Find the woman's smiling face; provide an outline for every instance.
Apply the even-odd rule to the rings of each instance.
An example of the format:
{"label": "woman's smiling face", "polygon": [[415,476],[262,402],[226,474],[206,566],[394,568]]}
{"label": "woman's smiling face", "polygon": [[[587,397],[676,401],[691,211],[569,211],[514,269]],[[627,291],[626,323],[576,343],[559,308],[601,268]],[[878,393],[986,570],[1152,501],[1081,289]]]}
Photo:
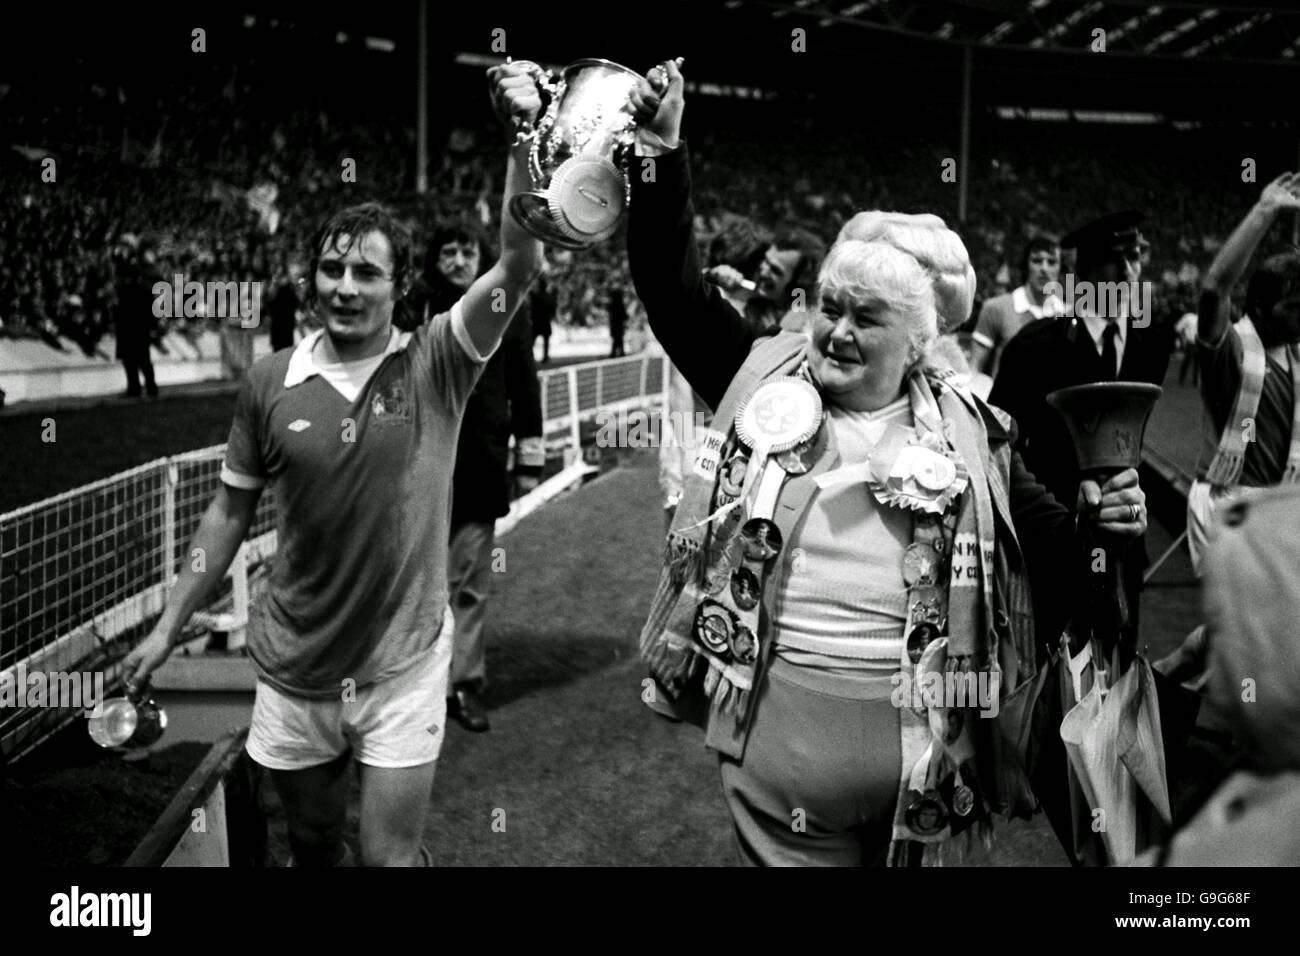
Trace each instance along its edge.
{"label": "woman's smiling face", "polygon": [[868,411],[882,407],[898,397],[913,357],[907,320],[878,298],[856,299],[843,290],[828,285],[821,290],[820,306],[811,326],[812,340],[809,355],[811,369],[827,399],[845,408]]}
{"label": "woman's smiling face", "polygon": [[915,258],[885,242],[846,240],[833,247],[823,266],[819,281],[817,310],[811,321],[808,353],[811,369],[828,401],[850,410],[874,411],[894,401],[902,392],[907,375],[938,335],[932,280]]}

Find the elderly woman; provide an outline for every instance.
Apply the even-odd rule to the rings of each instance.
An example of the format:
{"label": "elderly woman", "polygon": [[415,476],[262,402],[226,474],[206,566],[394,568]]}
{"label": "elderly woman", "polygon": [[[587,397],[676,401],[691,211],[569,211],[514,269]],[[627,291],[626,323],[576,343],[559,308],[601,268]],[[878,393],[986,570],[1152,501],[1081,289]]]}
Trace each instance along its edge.
{"label": "elderly woman", "polygon": [[[825,258],[807,336],[786,332],[760,339],[716,290],[702,281],[694,242],[686,145],[679,138],[683,82],[675,64],[664,63],[632,97],[639,121],[636,164],[655,173],[634,176],[628,243],[632,276],[657,338],[697,392],[716,411],[712,431],[704,436],[668,537],[665,565],[641,642],[655,682],[652,707],[705,725],[706,743],[720,755],[722,784],[744,860],[756,864],[910,864],[933,862],[948,837],[989,824],[994,814],[1032,811],[1034,801],[1000,728],[999,714],[1021,702],[1050,642],[1060,635],[1069,603],[1074,516],[1044,491],[1012,453],[1010,419],[952,383],[951,373],[926,362],[940,331],[969,315],[975,279],[963,244],[937,217],[870,212],[857,217]],[[1081,510],[1104,531],[1131,537],[1146,528],[1144,497],[1131,470],[1101,488],[1086,481],[1080,490]]]}

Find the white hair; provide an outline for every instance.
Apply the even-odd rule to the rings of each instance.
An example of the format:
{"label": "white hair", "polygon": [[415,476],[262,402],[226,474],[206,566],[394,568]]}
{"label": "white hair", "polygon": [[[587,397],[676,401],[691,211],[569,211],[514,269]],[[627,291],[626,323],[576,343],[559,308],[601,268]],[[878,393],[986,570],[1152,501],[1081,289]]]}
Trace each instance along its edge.
{"label": "white hair", "polygon": [[967,320],[972,312],[977,278],[962,239],[939,217],[931,214],[911,214],[872,210],[858,213],[843,226],[835,242],[857,240],[886,242],[916,259],[932,278],[941,331],[950,333]]}
{"label": "white hair", "polygon": [[887,242],[850,239],[835,242],[819,273],[819,286],[822,290],[842,292],[855,302],[878,299],[903,318],[907,324],[909,347],[909,369],[927,358],[939,334],[934,288],[930,275],[914,257]]}

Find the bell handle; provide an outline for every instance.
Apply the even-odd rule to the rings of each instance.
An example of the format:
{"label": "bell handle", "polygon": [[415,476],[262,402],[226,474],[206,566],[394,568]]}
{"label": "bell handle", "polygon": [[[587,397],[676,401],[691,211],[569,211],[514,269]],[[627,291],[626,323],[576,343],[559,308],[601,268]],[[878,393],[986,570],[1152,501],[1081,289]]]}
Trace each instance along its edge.
{"label": "bell handle", "polygon": [[[1075,617],[1083,622],[1084,627],[1109,655],[1117,646],[1125,643],[1120,639],[1131,620],[1131,611],[1124,585],[1124,542],[1098,531],[1082,513],[1076,525],[1076,537],[1089,583],[1076,591]],[[1093,479],[1101,486],[1121,469],[1090,469],[1081,477]],[[1096,573],[1091,567],[1096,550],[1104,552],[1105,570]],[[1125,663],[1129,655],[1121,653],[1121,658]]]}

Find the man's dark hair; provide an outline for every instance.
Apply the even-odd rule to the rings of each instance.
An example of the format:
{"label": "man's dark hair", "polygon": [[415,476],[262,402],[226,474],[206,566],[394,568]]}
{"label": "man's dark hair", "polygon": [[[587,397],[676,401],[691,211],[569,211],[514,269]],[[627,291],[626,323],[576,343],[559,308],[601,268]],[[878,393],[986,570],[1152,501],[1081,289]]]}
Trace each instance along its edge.
{"label": "man's dark hair", "polygon": [[1048,252],[1057,255],[1059,262],[1060,254],[1059,244],[1056,239],[1045,235],[1039,235],[1029,240],[1024,246],[1020,260],[1021,283],[1027,282],[1029,277],[1029,261],[1036,252]]}
{"label": "man's dark hair", "polygon": [[1300,294],[1300,250],[1273,255],[1266,259],[1250,278],[1246,293],[1246,311],[1255,323],[1267,322],[1275,304],[1283,299]]}
{"label": "man's dark hair", "polygon": [[[800,252],[800,261],[794,269],[787,285],[787,293],[791,295],[796,288],[803,288],[809,295],[815,285],[826,250],[824,242],[810,231],[800,228],[785,228],[777,232],[771,244],[778,252],[795,251]],[[779,304],[788,306],[788,302]]]}
{"label": "man's dark hair", "polygon": [[[414,277],[414,244],[411,229],[388,207],[378,202],[365,202],[336,212],[323,222],[311,239],[309,272],[305,298],[309,308],[316,305],[315,277],[322,253],[329,249],[345,254],[366,235],[376,231],[385,236],[391,246],[393,262],[393,279],[399,303],[409,290]],[[349,245],[341,247],[338,240],[347,235]]]}
{"label": "man's dark hair", "polygon": [[440,250],[449,243],[454,243],[475,246],[479,252],[479,270],[477,275],[482,275],[489,269],[495,260],[486,230],[473,219],[466,216],[447,220],[435,228],[425,256],[422,294],[427,300],[430,315],[435,315],[447,310],[463,295],[463,291],[448,281],[438,268]]}

